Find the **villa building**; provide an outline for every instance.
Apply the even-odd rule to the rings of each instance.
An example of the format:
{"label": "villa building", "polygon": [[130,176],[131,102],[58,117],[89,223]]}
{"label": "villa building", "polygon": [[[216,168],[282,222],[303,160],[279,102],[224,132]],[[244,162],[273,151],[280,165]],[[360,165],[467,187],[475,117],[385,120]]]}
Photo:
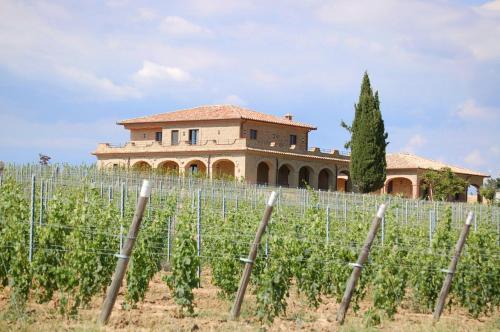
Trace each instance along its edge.
{"label": "villa building", "polygon": [[[231,105],[211,105],[125,120],[117,123],[130,131],[130,141],[121,146],[114,146],[108,143],[101,143],[93,153],[98,158],[98,167],[155,168],[182,174],[193,173],[202,173],[211,178],[228,176],[258,184],[287,187],[304,187],[306,183],[315,189],[326,190],[350,191],[349,167],[350,157],[342,154],[337,150],[324,150],[309,146],[309,133],[317,128],[312,125],[295,121],[290,113],[282,117],[274,116]],[[419,157],[405,154],[387,154],[387,180],[382,192],[416,198],[422,196],[419,189],[422,173],[429,168],[438,169],[446,165]],[[473,184],[479,187],[487,175],[456,167],[451,166],[452,170]]]}

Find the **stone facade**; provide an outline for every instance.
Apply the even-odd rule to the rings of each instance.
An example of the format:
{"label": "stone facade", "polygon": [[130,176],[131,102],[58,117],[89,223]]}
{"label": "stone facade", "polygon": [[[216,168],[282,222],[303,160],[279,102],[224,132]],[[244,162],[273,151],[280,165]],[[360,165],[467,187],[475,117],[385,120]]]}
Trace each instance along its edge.
{"label": "stone facade", "polygon": [[[285,119],[291,124],[274,122],[249,119],[228,119],[171,121],[147,123],[141,122],[123,123],[125,129],[130,130],[130,141],[121,146],[113,146],[107,143],[99,144],[94,154],[98,157],[98,167],[114,167],[167,169],[182,174],[201,172],[211,178],[228,176],[254,183],[288,187],[301,187],[306,183],[316,189],[329,190],[345,190],[347,186],[349,157],[341,154],[336,150],[324,152],[317,148],[308,148],[308,134],[315,127],[297,125],[289,114]],[[173,137],[178,139],[172,142]]]}

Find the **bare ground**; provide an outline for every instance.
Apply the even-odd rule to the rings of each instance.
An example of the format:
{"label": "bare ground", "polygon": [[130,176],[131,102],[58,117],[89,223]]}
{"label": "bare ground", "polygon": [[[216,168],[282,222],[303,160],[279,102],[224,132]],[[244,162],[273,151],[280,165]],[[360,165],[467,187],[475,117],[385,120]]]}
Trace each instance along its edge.
{"label": "bare ground", "polygon": [[[123,292],[119,295],[108,325],[102,328],[97,322],[103,298],[95,298],[89,309],[81,309],[77,319],[63,319],[58,312],[54,301],[41,305],[30,302],[25,315],[7,316],[8,300],[8,289],[0,294],[0,331],[171,331],[258,331],[262,330],[277,331],[378,331],[500,331],[500,315],[498,311],[490,317],[472,318],[462,309],[455,308],[451,312],[444,312],[440,322],[433,327],[432,322],[432,314],[418,314],[402,308],[393,320],[383,319],[381,324],[373,329],[364,327],[362,314],[355,315],[350,309],[343,326],[339,326],[335,320],[338,305],[333,299],[325,299],[318,309],[310,309],[303,299],[293,291],[289,300],[286,317],[276,318],[272,324],[262,324],[254,316],[255,300],[248,292],[243,305],[241,317],[237,322],[227,319],[232,302],[218,298],[216,288],[210,284],[209,276],[202,277],[202,288],[194,290],[196,307],[194,317],[182,317],[166,286],[161,280],[161,276],[157,275],[151,283],[144,302],[140,303],[133,309],[123,309],[121,305],[123,301]],[[364,312],[370,304],[368,300],[362,303],[360,313]]]}

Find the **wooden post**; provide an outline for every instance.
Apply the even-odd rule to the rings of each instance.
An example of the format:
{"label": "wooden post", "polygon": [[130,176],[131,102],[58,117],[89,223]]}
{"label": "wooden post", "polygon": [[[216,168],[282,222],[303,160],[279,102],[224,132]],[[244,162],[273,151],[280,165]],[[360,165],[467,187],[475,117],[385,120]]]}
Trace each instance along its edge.
{"label": "wooden post", "polygon": [[468,215],[465,223],[459,238],[456,244],[454,254],[448,268],[448,270],[444,270],[447,274],[442,287],[434,312],[434,323],[436,323],[439,319],[444,307],[446,298],[450,290],[453,276],[456,271],[456,267],[464,245],[469,232],[472,220],[474,218],[474,214],[471,210]]}
{"label": "wooden post", "polygon": [[368,257],[371,247],[376,235],[378,229],[385,212],[386,204],[381,204],[378,210],[376,215],[373,219],[370,229],[364,244],[356,263],[352,264],[353,266],[353,271],[347,283],[346,288],[336,319],[340,323],[338,324],[343,324],[347,310],[349,306],[351,299],[353,293],[360,275],[361,274],[361,270]]}
{"label": "wooden post", "polygon": [[240,313],[241,307],[250,278],[250,277],[257,254],[258,248],[260,244],[261,238],[266,228],[271,216],[276,199],[277,195],[275,191],[273,191],[270,196],[262,219],[257,231],[254,241],[251,247],[249,255],[247,259],[240,259],[245,263],[245,267],[240,284],[235,300],[231,313],[231,319],[235,320],[239,317]]}
{"label": "wooden post", "polygon": [[143,180],[143,182],[132,223],[130,227],[126,242],[120,254],[116,255],[119,260],[118,260],[114,276],[102,308],[99,320],[100,324],[106,324],[108,321],[119,291],[133,248],[136,238],[138,234],[147,202],[151,192],[151,186],[149,180]]}

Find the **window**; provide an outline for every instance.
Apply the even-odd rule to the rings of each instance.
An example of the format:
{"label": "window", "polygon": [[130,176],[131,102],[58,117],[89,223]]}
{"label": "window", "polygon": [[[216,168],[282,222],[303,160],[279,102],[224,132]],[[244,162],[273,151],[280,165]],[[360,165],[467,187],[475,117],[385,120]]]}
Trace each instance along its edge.
{"label": "window", "polygon": [[145,132],[143,135],[144,140],[145,139],[147,138],[147,134]]}
{"label": "window", "polygon": [[171,145],[178,145],[179,141],[179,131],[177,130],[172,130],[171,133]]}
{"label": "window", "polygon": [[257,130],[254,129],[250,129],[250,139],[255,140],[257,139]]}
{"label": "window", "polygon": [[290,145],[296,145],[297,143],[297,136],[295,135],[290,135]]}
{"label": "window", "polygon": [[162,132],[155,132],[155,141],[160,142],[162,142]]}
{"label": "window", "polygon": [[189,132],[189,144],[194,145],[198,144],[198,136],[199,130],[197,129],[190,129]]}

